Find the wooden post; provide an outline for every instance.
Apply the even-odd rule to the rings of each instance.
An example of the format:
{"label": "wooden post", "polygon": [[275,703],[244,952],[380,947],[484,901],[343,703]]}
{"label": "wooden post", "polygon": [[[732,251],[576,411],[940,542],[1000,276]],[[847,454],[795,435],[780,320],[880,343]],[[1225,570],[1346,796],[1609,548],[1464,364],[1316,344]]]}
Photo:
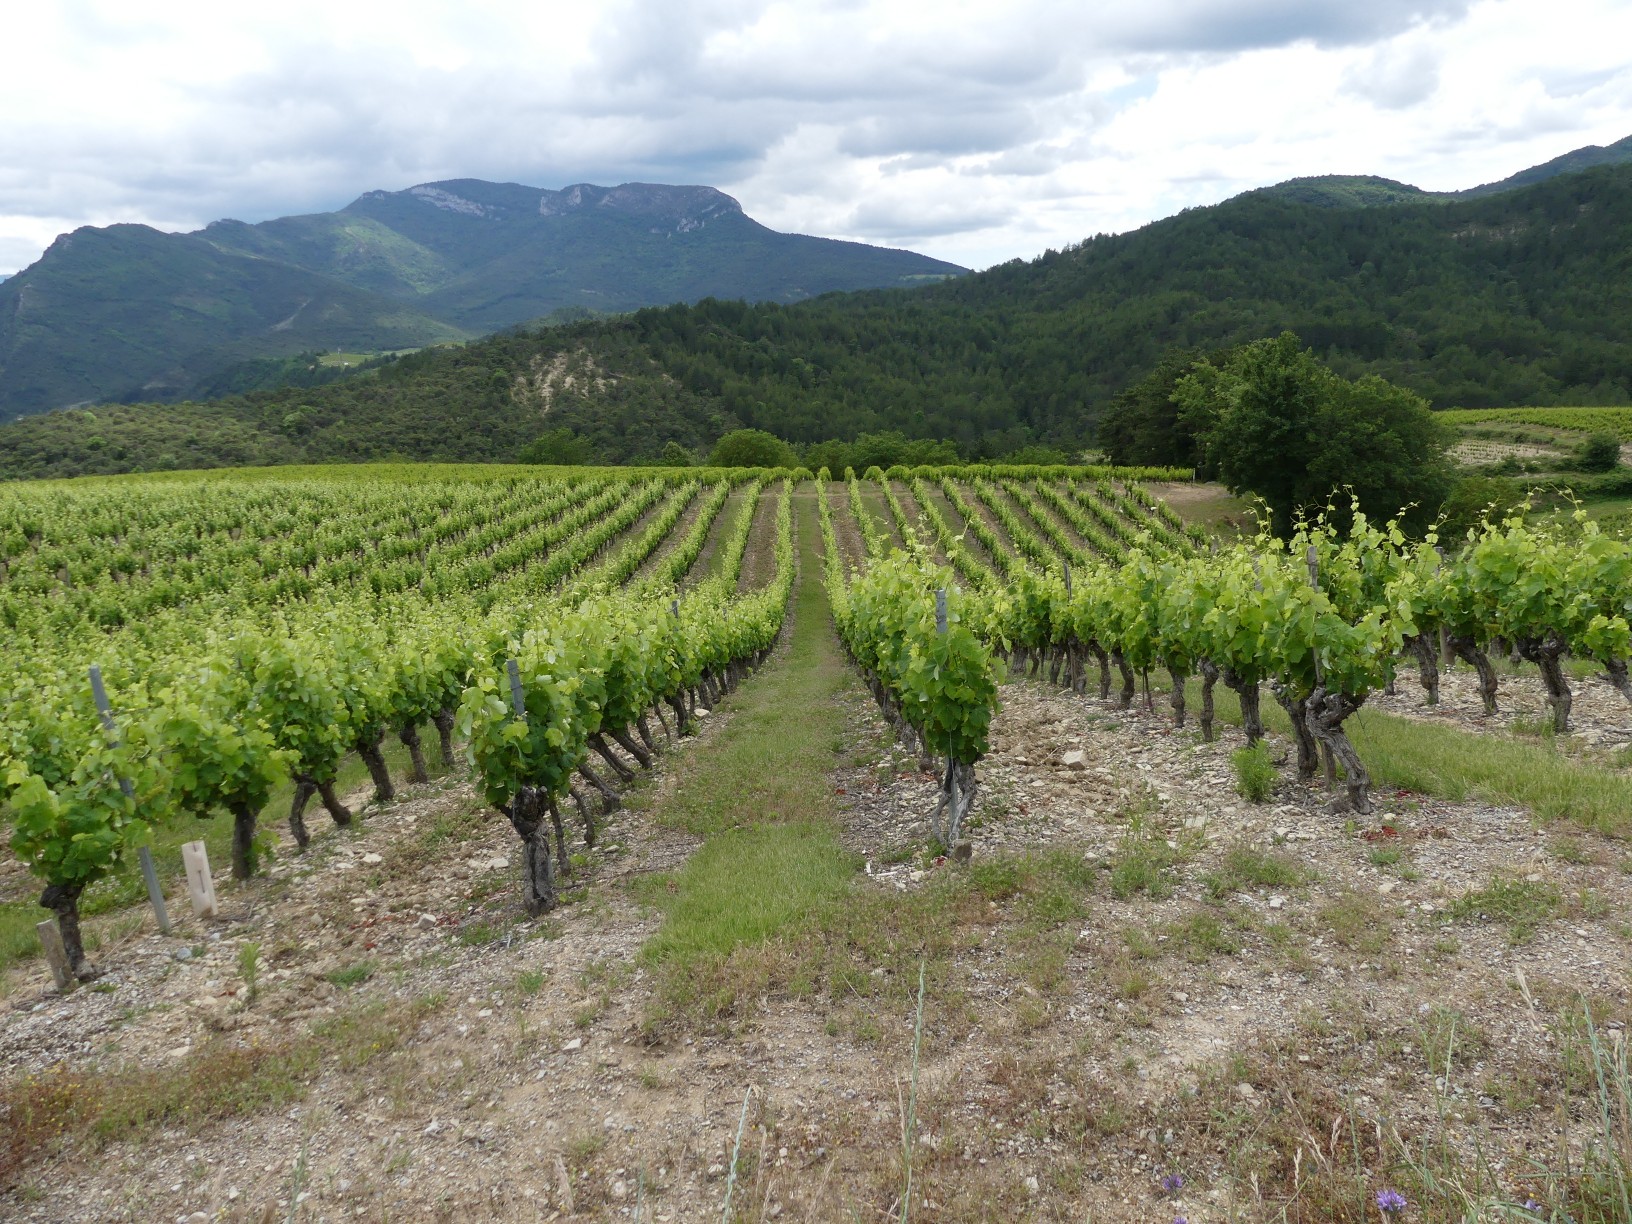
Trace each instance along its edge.
{"label": "wooden post", "polygon": [[1064,584],[1066,594],[1069,600],[1072,594],[1072,583],[1071,570],[1069,561],[1062,561],[1063,566]]}
{"label": "wooden post", "polygon": [[525,701],[524,692],[519,674],[519,667],[516,659],[512,658],[506,660],[506,667],[512,698],[512,705],[515,715],[519,718],[525,718]]}
{"label": "wooden post", "polygon": [[[143,846],[138,851],[141,869],[160,932],[167,935],[172,931],[163,894],[149,847]],[[118,744],[118,733],[99,666],[94,664],[89,667],[89,679],[95,704],[105,729],[114,743]],[[133,788],[128,779],[120,779],[121,790],[128,797],[133,797]]]}
{"label": "wooden post", "polygon": [[200,840],[182,845],[182,855],[190,897],[196,915],[200,917],[215,917],[219,913],[205,843]]}
{"label": "wooden post", "polygon": [[[1307,547],[1306,558],[1310,585],[1315,590],[1319,590],[1318,552],[1316,546],[1312,544]],[[1312,652],[1312,660],[1314,667],[1317,685],[1323,685],[1323,670],[1321,666],[1317,645]]]}
{"label": "wooden post", "polygon": [[936,592],[936,622],[938,634],[945,635],[948,631],[947,592],[945,588],[939,588]]}
{"label": "wooden post", "polygon": [[69,968],[67,956],[57,922],[53,919],[36,924],[36,931],[44,954],[60,992],[68,993],[75,987],[76,981]]}
{"label": "wooden post", "polygon": [[171,926],[164,897],[150,848],[142,845],[137,851],[141,870],[160,932],[166,935],[171,934]]}

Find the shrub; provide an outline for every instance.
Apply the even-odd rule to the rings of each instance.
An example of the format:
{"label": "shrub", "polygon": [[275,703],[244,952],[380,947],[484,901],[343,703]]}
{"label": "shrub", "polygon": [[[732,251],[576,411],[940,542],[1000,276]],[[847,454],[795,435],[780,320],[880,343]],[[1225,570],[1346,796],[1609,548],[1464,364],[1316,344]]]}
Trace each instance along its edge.
{"label": "shrub", "polygon": [[1593,472],[1608,472],[1618,466],[1620,459],[1620,440],[1615,434],[1599,432],[1591,434],[1581,446],[1578,452],[1577,462],[1580,469]]}
{"label": "shrub", "polygon": [[1270,758],[1267,746],[1262,741],[1237,749],[1232,755],[1232,764],[1236,773],[1237,789],[1242,796],[1255,803],[1265,802],[1270,796],[1277,777],[1277,772]]}

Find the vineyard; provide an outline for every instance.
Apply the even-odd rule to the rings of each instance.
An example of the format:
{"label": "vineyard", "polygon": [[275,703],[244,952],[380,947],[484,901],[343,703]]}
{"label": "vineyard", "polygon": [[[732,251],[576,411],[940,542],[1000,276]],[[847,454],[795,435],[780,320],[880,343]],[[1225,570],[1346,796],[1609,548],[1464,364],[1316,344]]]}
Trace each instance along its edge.
{"label": "vineyard", "polygon": [[[1462,540],[1414,540],[1360,515],[1221,546],[1152,492],[1168,470],[971,467],[847,471],[373,468],[10,486],[0,493],[0,815],[18,864],[0,879],[0,963],[19,1021],[0,1024],[1,1203],[55,1219],[83,1192],[40,1182],[40,1159],[111,1143],[139,1168],[145,1126],[208,1143],[225,1117],[301,1154],[258,1173],[203,1166],[82,1218],[154,1218],[205,1202],[204,1219],[384,1217],[424,1209],[426,1184],[388,1161],[314,1189],[308,1150],[270,1104],[318,1092],[333,1117],[386,1107],[334,1095],[335,1068],[372,1081],[418,1056],[443,1095],[480,1069],[485,1109],[594,1131],[537,1136],[538,1178],[493,1180],[490,1156],[513,1140],[478,1124],[436,1218],[726,1218],[911,1216],[1146,1219],[1372,1219],[1384,1180],[1448,1220],[1477,1090],[1452,1088],[1455,1036],[1549,1084],[1543,999],[1576,1044],[1576,1085],[1625,1013],[1627,943],[1610,918],[1623,884],[1613,840],[1632,833],[1632,545],[1586,519],[1502,520]],[[119,1031],[150,1059],[177,1034],[164,983],[189,979],[194,954],[214,976],[177,1066],[237,1066],[250,1081],[301,1043],[332,1052],[221,1113],[112,1099],[109,1081],[160,1094],[160,1071],[121,1071]],[[1542,1193],[1585,1218],[1632,1135],[1525,1107],[1501,1134],[1524,1146],[1544,1124],[1573,1155],[1568,1187],[1543,1168],[1479,1174],[1491,1209]],[[798,1067],[910,1066],[913,1101],[853,1105],[814,1070],[780,1082],[751,1058],[755,1025],[792,1024]],[[1315,1051],[1332,1077],[1394,1076],[1415,1046],[1439,1081],[1438,1121],[1414,1098],[1383,1124],[1382,1097],[1336,1099],[1302,1067]],[[1485,1006],[1512,958],[1555,920],[1613,945],[1535,965],[1513,1016]],[[707,1109],[645,1132],[631,1098],[660,1113],[692,1072],[709,1082]],[[179,868],[201,841],[232,876],[206,908]],[[1526,873],[1534,819],[1571,821],[1567,858]],[[1386,968],[1389,943],[1434,948],[1405,983]],[[444,1133],[447,1106],[427,1121],[379,1126],[426,1146]],[[597,1064],[574,1065],[586,1039],[604,1041]],[[290,1047],[245,1044],[254,1025]],[[1394,1004],[1359,1005],[1368,980]],[[1350,1049],[1331,1024],[1363,1025]],[[77,1023],[111,1043],[95,1055]],[[471,1025],[496,1031],[473,1054]],[[730,1086],[743,1120],[714,1099]]]}
{"label": "vineyard", "polygon": [[1453,409],[1437,414],[1439,419],[1451,426],[1482,424],[1512,424],[1540,426],[1570,431],[1610,433],[1617,436],[1624,442],[1632,442],[1632,407],[1539,407],[1535,408],[1474,409]]}

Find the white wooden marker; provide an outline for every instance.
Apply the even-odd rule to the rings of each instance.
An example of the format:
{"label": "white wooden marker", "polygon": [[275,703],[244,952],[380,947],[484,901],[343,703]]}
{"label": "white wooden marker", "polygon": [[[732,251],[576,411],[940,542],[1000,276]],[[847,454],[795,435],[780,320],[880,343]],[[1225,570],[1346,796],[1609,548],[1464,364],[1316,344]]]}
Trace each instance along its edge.
{"label": "white wooden marker", "polygon": [[205,843],[200,840],[182,845],[182,853],[188,888],[195,914],[200,917],[215,917],[219,912]]}

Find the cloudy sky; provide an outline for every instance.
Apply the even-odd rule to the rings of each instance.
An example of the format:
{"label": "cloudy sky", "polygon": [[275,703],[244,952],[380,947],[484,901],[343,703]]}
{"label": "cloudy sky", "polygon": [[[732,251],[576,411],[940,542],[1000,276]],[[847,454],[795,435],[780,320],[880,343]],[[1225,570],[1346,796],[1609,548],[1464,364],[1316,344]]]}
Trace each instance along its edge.
{"label": "cloudy sky", "polygon": [[913,248],[976,268],[1117,230],[1298,174],[1377,173],[1436,190],[1474,186],[1579,147],[1632,135],[1632,4],[1625,0],[708,0],[390,0],[238,6],[180,0],[50,0],[10,6],[0,22],[7,51],[0,86],[0,274],[31,263],[58,232],[125,220],[188,230],[225,215],[246,220],[339,208],[363,191],[467,176],[545,186],[643,181],[713,184],[737,196],[749,214],[774,228]]}

